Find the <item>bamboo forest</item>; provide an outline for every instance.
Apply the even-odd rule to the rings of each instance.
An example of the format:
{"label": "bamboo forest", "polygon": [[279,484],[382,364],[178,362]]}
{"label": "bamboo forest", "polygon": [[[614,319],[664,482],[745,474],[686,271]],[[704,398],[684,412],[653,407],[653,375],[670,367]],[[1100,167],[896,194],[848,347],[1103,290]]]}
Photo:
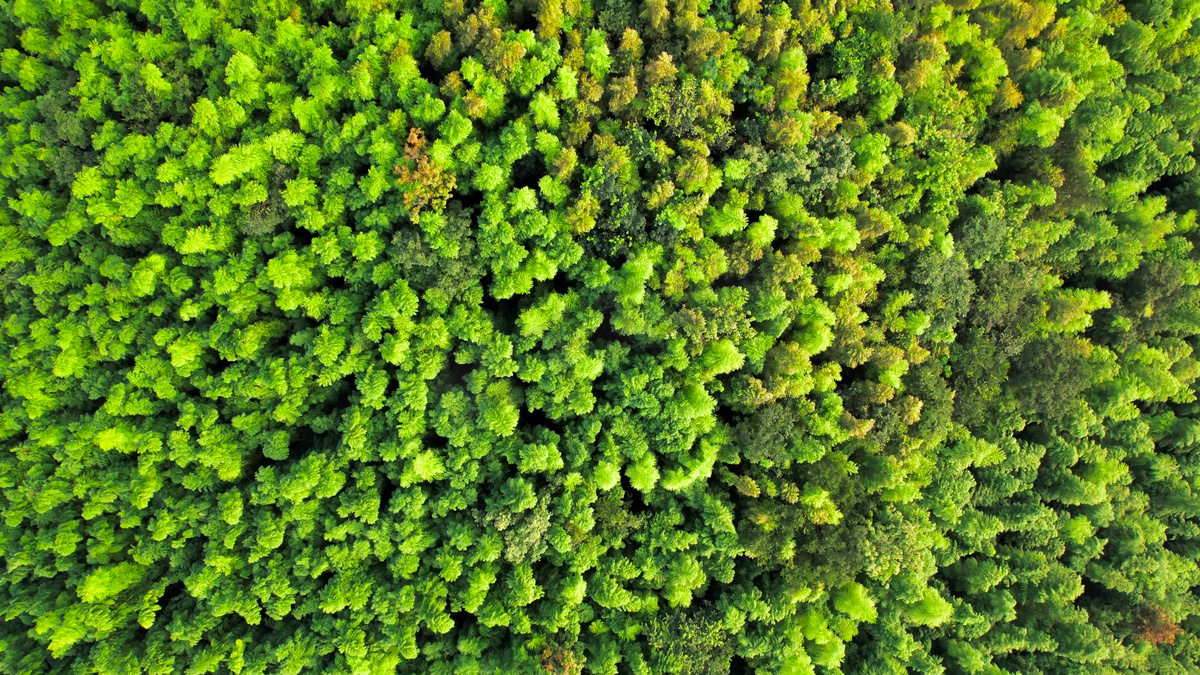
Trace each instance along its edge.
{"label": "bamboo forest", "polygon": [[1200,672],[1200,80],[1200,0],[0,0],[0,671],[6,674],[701,675],[1187,675]]}

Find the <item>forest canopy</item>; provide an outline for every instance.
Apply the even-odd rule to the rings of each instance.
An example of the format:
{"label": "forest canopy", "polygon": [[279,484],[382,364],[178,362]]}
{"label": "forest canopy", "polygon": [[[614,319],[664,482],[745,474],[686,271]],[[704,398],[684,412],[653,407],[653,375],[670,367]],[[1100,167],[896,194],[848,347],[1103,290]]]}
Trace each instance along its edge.
{"label": "forest canopy", "polygon": [[1183,675],[1200,669],[1200,287],[1200,0],[484,0],[3,0],[0,24],[0,672],[18,674],[684,674]]}

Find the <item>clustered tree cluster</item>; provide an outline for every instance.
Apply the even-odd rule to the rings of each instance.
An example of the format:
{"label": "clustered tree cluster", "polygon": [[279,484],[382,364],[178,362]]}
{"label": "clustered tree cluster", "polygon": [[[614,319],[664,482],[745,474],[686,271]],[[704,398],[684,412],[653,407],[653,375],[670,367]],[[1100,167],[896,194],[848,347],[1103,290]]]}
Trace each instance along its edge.
{"label": "clustered tree cluster", "polygon": [[1192,0],[490,0],[469,6],[462,0],[9,0],[0,4],[0,671],[7,673],[702,674],[913,673],[986,675],[1192,673],[1200,662],[1200,359],[1200,169],[1200,2]]}

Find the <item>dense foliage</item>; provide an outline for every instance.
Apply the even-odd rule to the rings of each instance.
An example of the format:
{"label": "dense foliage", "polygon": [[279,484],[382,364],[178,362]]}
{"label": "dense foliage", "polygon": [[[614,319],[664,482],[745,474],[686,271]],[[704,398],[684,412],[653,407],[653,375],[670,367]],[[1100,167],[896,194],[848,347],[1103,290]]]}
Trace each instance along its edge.
{"label": "dense foliage", "polygon": [[1200,3],[1195,0],[905,0],[528,0],[314,1],[6,0],[0,3],[0,516],[0,671],[7,673],[764,673],[1191,673],[1200,661],[1200,409],[1195,396],[1200,309],[1200,169]]}

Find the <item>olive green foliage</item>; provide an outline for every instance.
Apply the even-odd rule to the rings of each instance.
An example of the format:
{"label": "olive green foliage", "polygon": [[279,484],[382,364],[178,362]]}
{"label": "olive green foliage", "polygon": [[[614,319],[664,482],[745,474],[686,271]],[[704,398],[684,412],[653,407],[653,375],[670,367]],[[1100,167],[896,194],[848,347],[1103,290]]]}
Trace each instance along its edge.
{"label": "olive green foliage", "polygon": [[420,0],[4,0],[0,10],[0,673],[234,673],[885,674],[1192,673],[1200,662],[1200,412],[1195,393],[1200,312],[1200,168],[1200,5],[1194,0],[955,0],[947,4],[877,0]]}

